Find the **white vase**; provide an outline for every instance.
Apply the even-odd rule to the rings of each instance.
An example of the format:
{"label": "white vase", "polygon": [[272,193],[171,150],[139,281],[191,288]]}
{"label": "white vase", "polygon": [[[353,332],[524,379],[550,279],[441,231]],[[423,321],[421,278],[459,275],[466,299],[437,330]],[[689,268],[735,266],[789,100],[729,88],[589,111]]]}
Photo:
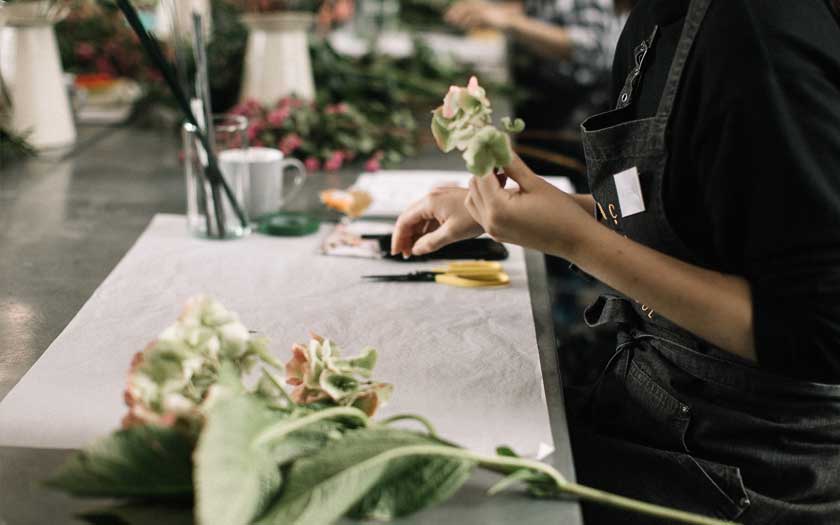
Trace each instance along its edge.
{"label": "white vase", "polygon": [[242,87],[240,98],[244,100],[253,99],[264,105],[274,104],[282,97],[293,95],[312,101],[316,96],[308,44],[308,32],[314,21],[313,14],[302,12],[281,12],[283,13],[251,14],[243,16],[242,21],[249,29],[249,33]]}
{"label": "white vase", "polygon": [[203,28],[203,35],[207,42],[212,34],[212,16],[210,0],[160,0],[155,11],[155,27],[154,31],[157,37],[163,40],[170,40],[175,35],[184,40],[192,42],[193,25],[192,13],[196,12],[202,16]]}
{"label": "white vase", "polygon": [[32,9],[28,4],[12,4],[6,6],[7,26],[4,30],[3,76],[8,84],[12,105],[11,127],[16,133],[24,136],[33,147],[40,150],[71,146],[76,141],[76,131],[54,31],[55,16],[34,16],[17,8]]}

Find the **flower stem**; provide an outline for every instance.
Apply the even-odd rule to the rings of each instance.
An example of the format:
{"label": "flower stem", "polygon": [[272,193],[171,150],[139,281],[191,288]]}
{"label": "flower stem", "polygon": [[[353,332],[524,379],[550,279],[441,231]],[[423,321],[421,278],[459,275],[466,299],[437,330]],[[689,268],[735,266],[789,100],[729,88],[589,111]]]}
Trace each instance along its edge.
{"label": "flower stem", "polygon": [[289,406],[294,406],[295,404],[294,402],[286,391],[283,385],[270,373],[264,369],[262,371],[264,376],[279,390]]}
{"label": "flower stem", "polygon": [[552,479],[559,490],[582,499],[639,513],[685,523],[699,525],[730,525],[734,523],[648,503],[568,482],[557,470],[546,464],[533,460],[500,456],[485,456],[463,449],[442,445],[418,445],[397,448],[387,452],[382,456],[398,456],[421,455],[451,457],[472,461],[483,467],[511,467],[528,469],[542,473]]}
{"label": "flower stem", "polygon": [[289,420],[284,420],[267,428],[254,440],[254,445],[258,446],[284,437],[307,426],[320,421],[342,417],[348,417],[357,419],[366,427],[369,423],[369,419],[365,413],[358,409],[351,407],[335,407],[322,410],[297,419]]}
{"label": "flower stem", "polygon": [[418,422],[426,428],[427,433],[433,437],[437,436],[436,430],[432,423],[427,419],[419,415],[411,414],[400,414],[381,420],[379,423],[383,425],[387,425],[398,421],[407,420],[413,420]]}
{"label": "flower stem", "polygon": [[640,501],[574,483],[570,483],[561,488],[562,491],[576,496],[581,499],[619,508],[627,509],[640,513],[692,524],[705,525],[730,525],[735,522],[721,520]]}

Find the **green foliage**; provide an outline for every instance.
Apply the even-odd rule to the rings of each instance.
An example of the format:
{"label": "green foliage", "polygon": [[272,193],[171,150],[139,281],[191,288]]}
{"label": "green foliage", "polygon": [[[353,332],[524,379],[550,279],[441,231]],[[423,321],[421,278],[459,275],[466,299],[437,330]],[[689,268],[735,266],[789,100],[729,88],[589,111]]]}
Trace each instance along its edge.
{"label": "green foliage", "polygon": [[267,409],[257,398],[246,396],[237,396],[217,402],[209,412],[202,435],[195,453],[196,463],[195,476],[196,514],[201,523],[208,525],[218,524],[223,525],[247,524],[259,513],[280,487],[281,475],[278,465],[272,461],[271,452],[266,446],[254,446],[254,442],[264,429],[287,415]]}
{"label": "green foliage", "polygon": [[192,465],[190,455],[194,445],[193,440],[178,430],[153,426],[139,426],[118,431],[96,442],[86,450],[75,455],[57,471],[55,475],[47,481],[47,485],[80,497],[154,498],[163,499],[188,499],[192,497]]}
{"label": "green foliage", "polygon": [[427,506],[445,501],[466,481],[475,465],[471,460],[416,453],[417,446],[445,447],[426,435],[397,429],[380,427],[354,431],[312,456],[297,461],[289,471],[287,481],[281,496],[258,522],[260,525],[285,524],[330,523],[347,513],[356,518],[388,520],[414,512]]}
{"label": "green foliage", "polygon": [[[300,525],[332,523],[342,517],[388,521],[448,500],[467,480],[477,466],[507,476],[489,492],[495,493],[523,482],[534,496],[559,497],[562,492],[650,515],[706,525],[720,525],[720,521],[652,505],[567,482],[560,473],[543,463],[518,457],[509,447],[501,447],[496,456],[481,456],[437,438],[430,423],[418,415],[396,415],[377,424],[354,405],[336,406],[332,397],[315,403],[297,402],[294,391],[290,396],[265,368],[257,386],[251,389],[244,380],[250,368],[242,360],[255,359],[275,367],[279,364],[239,321],[237,315],[208,297],[192,297],[177,322],[165,330],[153,344],[133,358],[129,376],[135,378],[134,407],[151,408],[137,403],[143,389],[176,381],[179,391],[169,410],[179,407],[189,395],[179,384],[202,369],[202,361],[221,359],[189,413],[195,418],[188,434],[165,414],[156,414],[173,426],[161,427],[135,415],[134,426],[114,433],[71,457],[46,484],[79,497],[119,498],[127,502],[85,514],[82,518],[93,524],[143,523],[151,520],[164,525],[183,525],[195,519],[202,525]],[[295,344],[292,360],[285,365],[288,381],[299,388],[322,387],[340,400],[366,381],[352,375],[369,376],[377,357],[372,348],[355,358],[341,358],[337,346],[315,335],[307,348]],[[412,418],[427,427],[427,434],[394,428],[388,424]],[[194,502],[194,512],[185,509],[184,504]],[[387,385],[370,382],[378,390]]]}

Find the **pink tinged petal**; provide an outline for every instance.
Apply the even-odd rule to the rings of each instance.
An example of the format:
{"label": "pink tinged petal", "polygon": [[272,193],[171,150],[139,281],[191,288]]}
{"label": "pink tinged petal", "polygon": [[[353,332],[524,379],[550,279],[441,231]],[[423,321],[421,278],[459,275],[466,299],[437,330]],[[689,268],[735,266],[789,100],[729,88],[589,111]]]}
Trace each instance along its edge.
{"label": "pink tinged petal", "polygon": [[446,96],[445,96],[442,108],[442,113],[443,117],[449,119],[454,118],[458,110],[458,104],[457,104],[462,88],[455,86],[451,86]]}
{"label": "pink tinged petal", "polygon": [[290,396],[293,402],[304,405],[313,403],[330,398],[325,392],[315,389],[311,389],[304,385],[299,385],[291,392]]}
{"label": "pink tinged petal", "polygon": [[300,345],[295,344],[292,349],[293,358],[285,364],[286,380],[287,384],[294,386],[302,385],[304,379],[309,372],[309,360],[307,350]]}
{"label": "pink tinged petal", "polygon": [[352,405],[354,407],[364,412],[367,416],[372,417],[379,406],[379,395],[374,391],[369,391],[361,394],[356,398]]}
{"label": "pink tinged petal", "polygon": [[480,87],[476,76],[472,76],[469,81],[467,89],[469,93],[473,96],[478,97],[480,94]]}

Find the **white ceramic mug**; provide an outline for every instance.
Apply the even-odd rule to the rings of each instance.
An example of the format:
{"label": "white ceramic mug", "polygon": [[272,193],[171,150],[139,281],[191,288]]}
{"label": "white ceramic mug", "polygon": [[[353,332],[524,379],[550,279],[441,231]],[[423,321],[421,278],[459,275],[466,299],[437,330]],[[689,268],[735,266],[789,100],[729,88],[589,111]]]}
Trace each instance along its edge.
{"label": "white ceramic mug", "polygon": [[[219,152],[219,167],[224,174],[242,173],[243,168],[247,169],[247,182],[244,193],[244,204],[246,213],[251,220],[257,220],[264,215],[277,212],[299,193],[306,175],[305,166],[295,158],[285,159],[283,152],[277,149],[260,147],[246,149],[235,149]],[[294,169],[296,173],[290,190],[284,195],[284,177],[286,169]]]}

